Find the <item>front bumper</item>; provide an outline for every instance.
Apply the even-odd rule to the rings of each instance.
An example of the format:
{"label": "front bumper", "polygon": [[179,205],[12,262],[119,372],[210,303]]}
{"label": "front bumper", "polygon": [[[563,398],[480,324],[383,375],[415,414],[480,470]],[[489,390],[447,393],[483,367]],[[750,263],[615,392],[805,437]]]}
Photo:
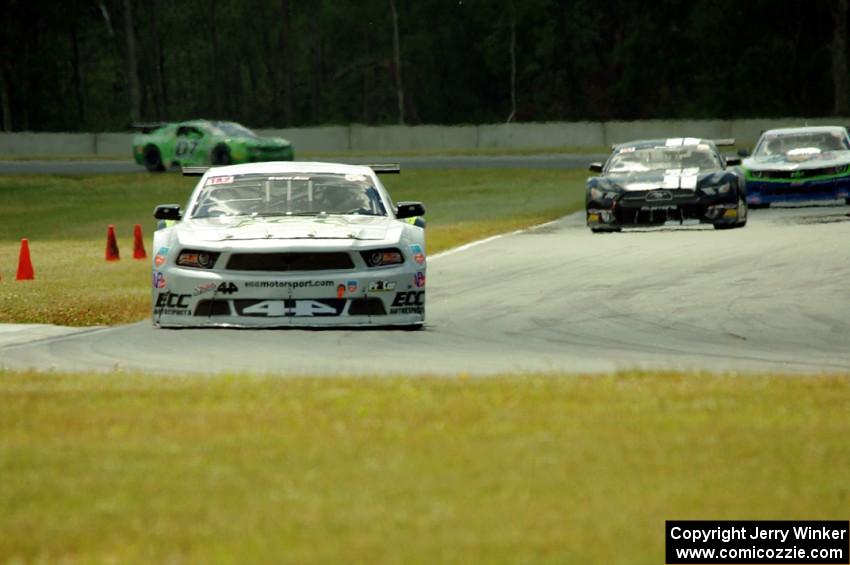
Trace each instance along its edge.
{"label": "front bumper", "polygon": [[803,181],[785,180],[776,180],[766,181],[749,178],[747,180],[747,200],[749,204],[767,204],[781,202],[790,202],[843,199],[850,198],[850,176],[846,176],[829,179],[823,179]]}
{"label": "front bumper", "polygon": [[702,223],[721,224],[732,224],[739,221],[738,214],[737,192],[733,191],[723,194],[707,195],[699,191],[683,190],[654,190],[619,193],[616,198],[600,201],[588,200],[586,204],[587,225],[591,228],[611,228],[637,226],[657,226],[672,222],[698,221]]}
{"label": "front bumper", "polygon": [[158,327],[305,327],[418,325],[425,322],[425,267],[405,265],[369,271],[325,272],[285,276],[273,273],[256,273],[212,272],[173,266],[153,270],[152,322]]}

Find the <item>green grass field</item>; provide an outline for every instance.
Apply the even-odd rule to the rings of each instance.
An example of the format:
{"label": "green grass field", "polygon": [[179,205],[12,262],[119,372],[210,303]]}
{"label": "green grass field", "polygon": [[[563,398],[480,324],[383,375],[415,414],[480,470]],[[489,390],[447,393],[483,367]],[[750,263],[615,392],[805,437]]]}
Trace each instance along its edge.
{"label": "green grass field", "polygon": [[565,146],[561,147],[536,147],[514,148],[494,147],[488,148],[452,149],[424,149],[393,151],[350,151],[328,152],[303,152],[298,154],[299,159],[319,158],[323,160],[332,157],[346,158],[357,157],[382,157],[386,155],[410,157],[441,156],[499,156],[522,155],[573,154],[587,155],[592,154],[608,155],[611,151],[611,146]]}
{"label": "green grass field", "polygon": [[[142,224],[149,255],[154,222],[151,213],[157,203],[185,203],[196,179],[170,174],[155,175],[137,174],[129,175],[0,177],[0,323],[17,322],[52,323],[71,326],[127,323],[147,317],[150,309],[150,262],[132,260],[132,225]],[[584,170],[494,170],[472,169],[443,171],[413,170],[383,178],[395,200],[422,200],[428,209],[427,247],[431,254],[469,241],[551,220],[582,207]],[[21,238],[28,238],[36,274],[35,281],[14,281]],[[104,259],[107,225],[115,224],[122,256],[121,262],[107,263]]]}
{"label": "green grass field", "polygon": [[[449,149],[424,149],[393,151],[300,151],[296,148],[296,156],[298,160],[302,160],[338,158],[344,161],[349,158],[366,157],[382,158],[388,155],[397,156],[423,157],[428,156],[496,156],[519,155],[572,154],[608,154],[612,148],[605,146],[566,146],[562,147],[491,148]],[[6,154],[0,155],[0,161],[90,161],[94,160],[117,161],[126,161],[132,158],[131,152],[128,148],[128,154],[124,156],[87,154],[71,155],[18,155]]]}
{"label": "green grass field", "polygon": [[132,155],[128,152],[127,156],[88,154],[69,154],[65,155],[47,154],[40,155],[36,154],[0,154],[0,161],[9,161],[13,162],[28,161],[125,161],[132,160]]}
{"label": "green grass field", "polygon": [[323,378],[305,379],[234,377],[172,378],[126,375],[82,376],[0,373],[0,561],[90,563],[608,563],[663,564],[664,519],[847,519],[850,497],[847,480],[850,457],[850,380],[846,377],[788,377],[622,374],[609,377],[511,376],[489,379]]}

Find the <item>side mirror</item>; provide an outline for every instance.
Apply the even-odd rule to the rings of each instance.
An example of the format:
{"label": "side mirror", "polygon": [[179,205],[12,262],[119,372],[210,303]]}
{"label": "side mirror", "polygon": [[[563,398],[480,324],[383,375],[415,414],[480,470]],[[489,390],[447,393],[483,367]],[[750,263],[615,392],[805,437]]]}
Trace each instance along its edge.
{"label": "side mirror", "polygon": [[401,219],[415,217],[425,215],[425,208],[423,204],[419,202],[398,202],[396,209],[396,218]]}
{"label": "side mirror", "polygon": [[160,205],[156,207],[153,214],[155,219],[162,220],[173,220],[178,221],[182,219],[182,213],[178,204],[169,204],[167,205]]}
{"label": "side mirror", "polygon": [[589,166],[589,170],[592,172],[601,173],[603,169],[603,164],[601,163],[591,163]]}
{"label": "side mirror", "polygon": [[739,157],[726,157],[725,159],[727,167],[741,165],[742,161],[743,160]]}
{"label": "side mirror", "polygon": [[742,148],[738,149],[737,154],[739,157],[744,158],[749,156],[749,151],[745,148]]}

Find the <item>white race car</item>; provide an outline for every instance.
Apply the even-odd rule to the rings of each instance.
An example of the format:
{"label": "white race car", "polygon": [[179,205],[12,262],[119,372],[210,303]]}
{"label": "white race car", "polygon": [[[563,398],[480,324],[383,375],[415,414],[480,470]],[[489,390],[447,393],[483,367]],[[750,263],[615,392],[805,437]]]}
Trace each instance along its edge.
{"label": "white race car", "polygon": [[185,168],[184,175],[202,175],[184,210],[178,205],[161,205],[153,214],[167,226],[154,233],[152,319],[155,326],[168,327],[404,326],[416,329],[424,324],[426,265],[423,206],[420,202],[393,202],[375,172],[400,172],[396,165],[361,166],[302,162],[268,162],[209,168]]}

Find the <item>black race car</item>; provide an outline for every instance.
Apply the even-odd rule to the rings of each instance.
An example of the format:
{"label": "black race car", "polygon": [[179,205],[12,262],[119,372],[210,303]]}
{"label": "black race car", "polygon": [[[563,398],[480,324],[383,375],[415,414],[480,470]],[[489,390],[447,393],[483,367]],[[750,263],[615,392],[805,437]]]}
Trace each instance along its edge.
{"label": "black race car", "polygon": [[635,141],[616,146],[604,165],[600,163],[591,164],[590,170],[602,174],[588,179],[586,185],[586,212],[587,224],[594,233],[620,231],[622,227],[639,226],[659,226],[671,222],[682,224],[689,220],[710,223],[717,229],[744,227],[747,220],[747,208],[745,184],[738,171],[726,168],[740,163],[740,158],[724,158],[717,149],[717,145],[732,145],[734,140],[709,140],[693,138],[672,138],[668,139]]}

